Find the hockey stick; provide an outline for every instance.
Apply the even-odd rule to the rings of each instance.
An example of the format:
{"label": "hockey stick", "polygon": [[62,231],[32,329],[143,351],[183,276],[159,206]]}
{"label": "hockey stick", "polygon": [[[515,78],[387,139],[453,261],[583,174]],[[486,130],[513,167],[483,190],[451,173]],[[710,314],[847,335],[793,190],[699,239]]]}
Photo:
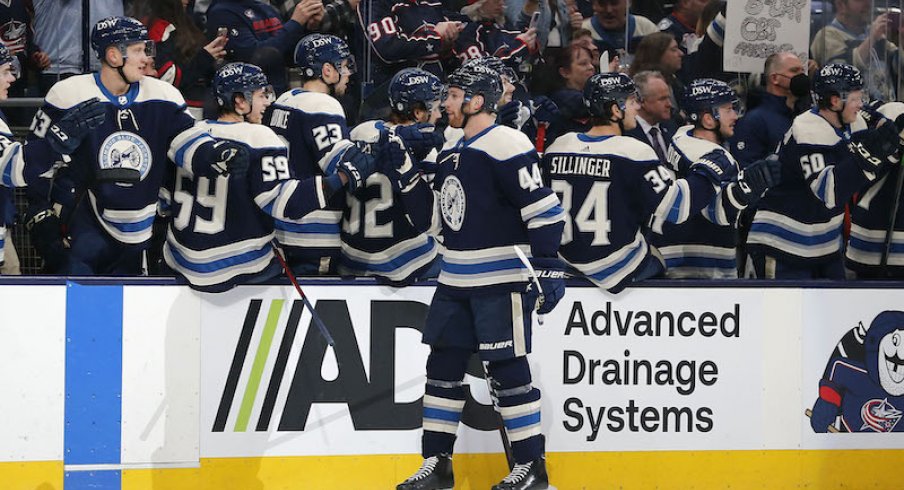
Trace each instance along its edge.
{"label": "hockey stick", "polygon": [[329,346],[333,347],[335,342],[328,329],[319,316],[312,305],[309,301],[299,285],[295,276],[292,272],[284,258],[279,248],[275,243],[271,243],[274,253],[281,265],[284,272],[301,298],[304,304],[311,313],[313,319],[321,334],[327,342]]}
{"label": "hockey stick", "polygon": [[497,416],[497,425],[503,445],[506,458],[510,471],[516,464],[513,454],[510,441],[507,434],[503,417],[501,412],[501,408],[498,405],[498,398],[495,394],[495,390],[493,389],[491,377],[489,373],[487,362],[480,361],[484,374],[494,411]]}
{"label": "hockey stick", "polygon": [[[903,156],[897,170],[895,193],[892,206],[889,213],[889,219],[886,231],[883,252],[880,261],[880,269],[886,269],[891,251],[892,240],[898,212],[902,190],[902,186],[904,186],[904,156]],[[888,275],[888,271],[885,271],[886,275]]]}
{"label": "hockey stick", "polygon": [[[517,245],[513,245],[513,249],[521,262],[527,269],[531,278],[531,280],[536,287],[539,295],[542,298],[544,294],[538,277],[529,260],[523,252]],[[538,314],[537,317],[539,325],[543,326],[543,315]]]}
{"label": "hockey stick", "polygon": [[[840,433],[840,432],[835,426],[830,424],[827,429],[829,433]],[[805,409],[805,415],[809,418],[813,417],[812,416],[812,410],[810,409]]]}

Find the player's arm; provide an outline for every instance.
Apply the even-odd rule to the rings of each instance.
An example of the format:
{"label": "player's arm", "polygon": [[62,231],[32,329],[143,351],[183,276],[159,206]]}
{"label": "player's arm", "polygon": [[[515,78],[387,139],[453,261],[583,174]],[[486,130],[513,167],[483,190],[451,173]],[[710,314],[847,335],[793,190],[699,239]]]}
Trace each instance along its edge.
{"label": "player's arm", "polygon": [[690,164],[686,177],[676,180],[672,171],[659,164],[651,148],[648,153],[633,169],[645,183],[641,187],[641,206],[649,217],[648,226],[657,233],[662,233],[662,227],[665,222],[680,224],[712,203],[723,183],[734,177],[733,164],[722,154],[713,152]]}
{"label": "player's arm", "polygon": [[358,8],[360,24],[366,27],[366,34],[377,55],[384,61],[389,63],[437,57],[444,48],[442,36],[431,26],[426,26],[416,34],[404,32],[398,24],[398,17],[393,12],[393,7],[402,8],[410,8],[409,4],[402,2],[393,3],[387,0],[379,0],[372,2],[362,2]]}
{"label": "player's arm", "polygon": [[[397,171],[387,173],[387,177],[397,182],[393,185],[398,188],[398,193],[401,197],[401,201],[409,221],[416,230],[434,236],[439,236],[442,227],[440,209],[440,202],[438,189],[434,190],[433,185],[440,185],[443,180],[441,173],[441,166],[434,163],[431,169],[435,178],[430,181],[420,168],[416,168],[409,155],[402,155],[406,160],[401,163]],[[441,152],[437,158],[441,162],[446,158],[454,157],[448,152]]]}
{"label": "player's arm", "polygon": [[739,172],[733,180],[720,188],[711,205],[706,207],[703,211],[704,216],[710,221],[720,226],[735,226],[741,211],[758,202],[768,189],[780,183],[781,177],[781,163],[776,154],[767,158],[755,161]]}
{"label": "player's arm", "polygon": [[170,142],[167,154],[168,158],[191,178],[201,175],[215,176],[230,173],[244,174],[248,168],[249,162],[248,149],[244,145],[228,140],[216,140],[200,127],[187,111],[187,106],[179,93],[173,88],[175,95],[171,95],[173,101],[172,108],[169,112]]}
{"label": "player's arm", "polygon": [[793,140],[783,146],[779,156],[786,165],[794,165],[798,166],[810,190],[816,198],[823,202],[828,209],[835,209],[843,205],[859,190],[867,183],[876,179],[879,165],[874,168],[868,168],[863,161],[852,153],[847,153],[838,158],[824,146],[797,143]]}

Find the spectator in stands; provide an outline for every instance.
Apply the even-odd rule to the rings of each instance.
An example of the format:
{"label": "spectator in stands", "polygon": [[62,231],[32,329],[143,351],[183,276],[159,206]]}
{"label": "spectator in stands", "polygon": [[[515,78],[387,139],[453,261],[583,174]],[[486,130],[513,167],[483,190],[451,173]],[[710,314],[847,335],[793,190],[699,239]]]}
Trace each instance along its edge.
{"label": "spectator in stands", "polygon": [[636,14],[643,16],[651,20],[652,22],[657,23],[665,17],[667,13],[667,9],[663,0],[633,0],[631,3],[631,11]]}
{"label": "spectator in stands", "polygon": [[[0,2],[0,40],[12,54],[18,58],[21,67],[30,66],[40,71],[48,67],[50,63],[48,55],[35,44],[35,38],[33,22],[34,16],[34,8],[31,0],[11,0]],[[20,77],[9,89],[9,95],[13,97],[25,95],[26,77]]]}
{"label": "spectator in stands", "polygon": [[[714,8],[714,13],[709,6],[701,17],[701,21],[706,23],[699,26],[702,37],[690,68],[695,77],[713,78],[725,81],[730,80],[730,75],[723,71],[723,50],[725,26],[725,14],[726,4],[720,1],[720,8]],[[715,17],[707,21],[710,15]]]}
{"label": "spectator in stands", "polygon": [[[306,26],[309,31],[332,34],[341,37],[348,38],[356,26],[356,12],[360,0],[324,0],[323,4],[324,8],[322,15],[316,16],[309,20]],[[290,17],[293,11],[303,0],[274,0],[270,3],[276,6],[283,18]]]}
{"label": "spectator in stands", "polygon": [[672,13],[659,22],[658,27],[661,31],[671,34],[675,39],[679,47],[685,55],[691,53],[696,50],[697,34],[697,24],[700,17],[710,0],[676,0]]}
{"label": "spectator in stands", "polygon": [[363,92],[365,99],[362,110],[362,119],[385,119],[389,111],[387,94],[390,78],[402,68],[417,66],[444,79],[442,61],[450,56],[452,48],[462,29],[467,18],[458,13],[444,11],[440,3],[429,0],[372,0],[358,4],[359,21],[369,40],[372,51],[364,56],[363,78],[365,85]]}
{"label": "spectator in stands", "polygon": [[809,107],[809,101],[805,99],[809,94],[810,81],[799,58],[792,52],[781,52],[768,56],[764,65],[765,92],[762,96],[762,102],[737,122],[734,135],[730,142],[732,155],[737,159],[742,168],[775,152],[778,145],[791,125],[794,116],[798,113],[795,109],[798,100],[803,100]]}
{"label": "spectator in stands", "polygon": [[261,0],[214,0],[207,11],[207,32],[210,37],[224,27],[228,29],[227,60],[247,62],[262,67],[277,93],[284,92],[288,85],[286,73],[286,60],[291,58],[295,45],[306,33],[306,25],[313,19],[322,18],[324,10],[322,0],[304,0],[295,7],[289,20],[283,23],[274,7]]}
{"label": "spectator in stands", "polygon": [[571,45],[578,46],[582,46],[590,52],[591,60],[597,72],[600,72],[600,51],[593,39],[592,33],[588,30],[583,28],[573,30]]}
{"label": "spectator in stands", "polygon": [[684,55],[674,38],[669,33],[658,32],[647,36],[639,44],[634,59],[629,68],[629,75],[634,75],[642,71],[659,71],[667,81],[672,91],[673,108],[680,108],[674,94],[684,94],[684,85],[676,75],[681,68]]}
{"label": "spectator in stands", "polygon": [[226,53],[227,35],[218,36],[205,45],[204,36],[186,13],[183,0],[151,0],[146,3],[149,11],[140,17],[148,27],[150,39],[156,43],[156,54],[154,60],[155,71],[152,75],[172,84],[182,92],[191,113],[197,119],[202,119],[202,110],[205,99],[210,96],[210,85],[218,62],[222,61]]}
{"label": "spectator in stands", "polygon": [[583,88],[586,82],[595,72],[589,51],[581,46],[573,45],[561,52],[555,62],[558,78],[557,89],[552,92],[549,97],[558,107],[560,111],[560,117],[549,127],[548,138],[572,132],[581,132],[587,129],[589,114],[583,100]]}
{"label": "spectator in stands", "polygon": [[[593,38],[601,52],[608,51],[610,55],[610,59],[619,54],[627,53],[633,53],[643,37],[659,31],[656,25],[647,18],[637,15],[627,13],[627,0],[593,0],[593,16],[584,20],[582,27],[591,31]],[[628,43],[626,47],[626,38]]]}
{"label": "spectator in stands", "polygon": [[39,80],[40,93],[44,95],[55,82],[73,75],[99,70],[100,64],[91,52],[90,46],[86,44],[85,26],[94,26],[98,20],[109,17],[124,15],[123,3],[119,0],[90,0],[88,12],[83,12],[83,1],[33,0],[35,10],[34,23],[36,44],[48,55],[50,62],[43,71]]}
{"label": "spectator in stands", "polygon": [[637,125],[632,129],[626,130],[625,134],[650,145],[654,150],[660,162],[668,167],[667,149],[671,143],[671,139],[678,127],[672,120],[672,96],[668,83],[661,73],[653,71],[643,71],[636,74],[633,79],[637,88],[640,105],[635,118]]}
{"label": "spectator in stands", "polygon": [[523,24],[516,26],[506,26],[504,14],[505,0],[477,0],[461,10],[472,22],[468,23],[460,33],[453,46],[453,54],[461,60],[491,56],[498,58],[518,73],[529,73],[534,55],[538,50],[536,27],[528,28],[529,18],[522,17]]}
{"label": "spectator in stands", "polygon": [[879,15],[870,23],[872,0],[835,0],[835,16],[831,23],[816,33],[810,48],[813,58],[821,65],[832,63],[843,63],[852,65],[860,69],[865,77],[865,91],[870,97],[885,100],[895,100],[897,91],[894,80],[901,74],[897,74],[898,47],[887,39],[890,29],[898,30],[899,26],[893,24],[893,18],[886,13]]}
{"label": "spectator in stands", "polygon": [[506,0],[505,5],[506,17],[511,25],[528,25],[532,14],[539,9],[540,15],[536,25],[538,42],[541,50],[547,47],[565,47],[573,37],[573,31],[580,29],[584,19],[578,7],[576,0],[557,0],[553,1],[525,0]]}

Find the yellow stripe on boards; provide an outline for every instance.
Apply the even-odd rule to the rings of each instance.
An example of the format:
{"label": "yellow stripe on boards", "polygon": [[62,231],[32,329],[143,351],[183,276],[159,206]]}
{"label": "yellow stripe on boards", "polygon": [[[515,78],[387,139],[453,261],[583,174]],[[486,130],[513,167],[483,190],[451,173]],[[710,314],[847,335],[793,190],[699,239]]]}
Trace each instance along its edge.
{"label": "yellow stripe on boards", "polygon": [[0,488],[7,490],[63,490],[63,461],[41,461],[37,462],[0,462]]}
{"label": "yellow stripe on boards", "polygon": [[[904,458],[904,450],[837,450],[833,451],[716,451],[648,452],[554,453],[548,454],[548,467],[553,485],[559,490],[660,489],[676,490],[773,489],[903,489],[901,473],[895,470]],[[363,456],[236,458],[202,459],[200,469],[128,470],[123,473],[123,490],[289,490],[388,490],[415,472],[422,461],[418,455],[377,455]],[[503,454],[463,454],[454,456],[457,490],[486,490],[508,473]]]}

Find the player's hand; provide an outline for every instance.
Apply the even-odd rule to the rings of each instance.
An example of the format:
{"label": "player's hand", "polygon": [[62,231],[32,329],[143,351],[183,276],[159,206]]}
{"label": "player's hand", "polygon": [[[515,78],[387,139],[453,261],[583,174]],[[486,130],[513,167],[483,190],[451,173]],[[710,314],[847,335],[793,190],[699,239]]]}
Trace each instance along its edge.
{"label": "player's hand", "polygon": [[[551,312],[562,298],[565,292],[565,277],[564,264],[558,258],[550,257],[535,257],[530,260],[531,264],[534,269],[542,289],[542,295],[537,292],[537,313],[543,315]],[[532,296],[531,290],[528,295]]]}
{"label": "player's hand", "polygon": [[227,140],[221,140],[213,144],[214,156],[214,160],[211,165],[213,172],[218,175],[229,175],[238,178],[244,178],[247,174],[250,163],[250,159],[248,149],[242,144]]}
{"label": "player's hand", "polygon": [[26,216],[27,220],[25,224],[26,230],[30,232],[33,246],[44,261],[44,269],[50,272],[60,272],[66,259],[67,252],[62,230],[62,223],[59,217],[52,208],[40,208],[34,209],[30,208]]}
{"label": "player's hand", "polygon": [[45,135],[45,139],[53,151],[63,155],[68,155],[74,152],[89,133],[104,123],[106,110],[104,104],[100,102],[98,98],[92,98],[76,105],[65,111],[61,117],[49,127]]}
{"label": "player's hand", "polygon": [[517,100],[513,100],[500,107],[497,113],[497,124],[510,127],[516,129],[520,129],[519,123],[523,104]]}
{"label": "player's hand", "polygon": [[381,153],[381,158],[383,162],[384,173],[391,181],[395,190],[402,192],[406,192],[414,186],[420,178],[421,174],[421,168],[418,161],[413,161],[410,154],[402,138],[396,135],[390,135],[388,140]]}
{"label": "player's hand", "polygon": [[[431,124],[427,123],[417,123],[412,125],[400,126],[394,126],[395,134],[404,142],[404,146],[418,162],[424,159],[429,154],[431,150],[440,148],[444,144],[444,139],[442,133],[437,132],[435,127]],[[385,135],[381,135],[381,142],[388,142],[388,130]]]}
{"label": "player's hand", "polygon": [[368,177],[376,171],[376,163],[374,157],[363,152],[355,145],[345,140],[346,144],[339,150],[341,155],[336,166],[336,171],[344,177],[347,190],[352,193],[363,186]]}
{"label": "player's hand", "polygon": [[864,172],[877,173],[896,163],[895,156],[899,148],[900,141],[895,124],[890,121],[886,120],[873,129],[867,129],[854,133],[848,143],[848,149],[855,155],[857,163]]}
{"label": "player's hand", "polygon": [[549,98],[545,96],[539,96],[532,100],[531,104],[533,108],[533,112],[534,118],[538,124],[549,124],[558,119],[561,113],[557,105]]}
{"label": "player's hand", "polygon": [[691,164],[689,169],[690,173],[695,173],[704,177],[711,181],[714,185],[718,186],[724,183],[731,181],[737,173],[737,168],[727,155],[724,150],[718,149],[704,155],[701,159]]}
{"label": "player's hand", "polygon": [[758,160],[739,172],[736,179],[737,186],[733,188],[733,195],[739,203],[745,206],[751,205],[761,198],[768,188],[773,187],[781,182],[781,162],[776,155],[771,155],[765,159]]}

